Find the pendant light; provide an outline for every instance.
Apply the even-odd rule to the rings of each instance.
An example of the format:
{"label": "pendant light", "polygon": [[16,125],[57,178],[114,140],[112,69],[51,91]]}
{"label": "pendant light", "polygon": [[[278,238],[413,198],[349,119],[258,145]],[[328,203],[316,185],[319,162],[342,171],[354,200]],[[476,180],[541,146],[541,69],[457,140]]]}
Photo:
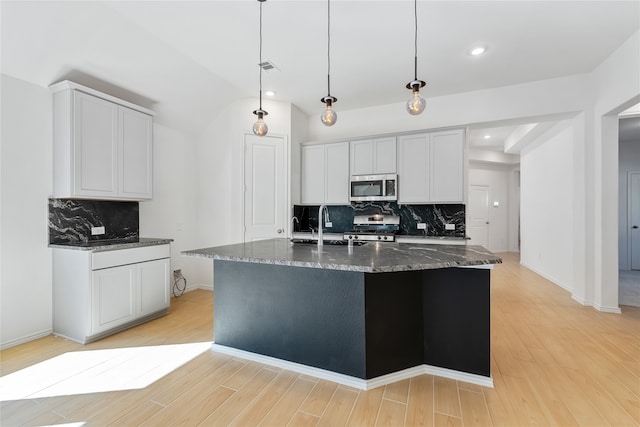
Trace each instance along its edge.
{"label": "pendant light", "polygon": [[336,123],[337,119],[337,113],[333,109],[332,104],[337,102],[337,98],[330,95],[330,89],[330,0],[327,0],[327,14],[328,18],[327,23],[327,66],[328,64],[327,78],[328,94],[320,100],[322,103],[326,104],[326,108],[321,115],[321,120],[324,125],[328,126],[332,126]]}
{"label": "pendant light", "polygon": [[267,0],[257,0],[260,4],[260,20],[259,51],[259,109],[253,111],[253,114],[258,116],[258,120],[254,124],[252,129],[254,134],[258,136],[265,136],[268,131],[268,127],[264,121],[264,116],[269,114],[268,112],[262,109],[262,3]]}
{"label": "pendant light", "polygon": [[414,0],[414,16],[415,24],[414,47],[414,80],[406,84],[406,89],[411,89],[413,93],[411,98],[407,101],[406,106],[407,111],[412,115],[419,115],[424,111],[426,104],[425,99],[420,96],[419,89],[425,86],[425,82],[417,79],[417,32],[418,28],[417,21],[417,0]]}

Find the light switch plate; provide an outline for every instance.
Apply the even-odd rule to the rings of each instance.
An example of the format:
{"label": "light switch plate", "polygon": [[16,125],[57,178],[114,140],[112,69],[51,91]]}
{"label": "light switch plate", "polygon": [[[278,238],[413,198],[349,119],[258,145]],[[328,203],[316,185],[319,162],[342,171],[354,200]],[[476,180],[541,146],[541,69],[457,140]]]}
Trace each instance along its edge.
{"label": "light switch plate", "polygon": [[445,230],[455,230],[455,224],[445,224]]}
{"label": "light switch plate", "polygon": [[105,234],[105,227],[103,226],[99,226],[101,227],[92,227],[91,230],[91,234],[94,235],[101,235]]}
{"label": "light switch plate", "polygon": [[425,223],[417,223],[417,229],[422,230],[426,230],[427,226],[427,224]]}

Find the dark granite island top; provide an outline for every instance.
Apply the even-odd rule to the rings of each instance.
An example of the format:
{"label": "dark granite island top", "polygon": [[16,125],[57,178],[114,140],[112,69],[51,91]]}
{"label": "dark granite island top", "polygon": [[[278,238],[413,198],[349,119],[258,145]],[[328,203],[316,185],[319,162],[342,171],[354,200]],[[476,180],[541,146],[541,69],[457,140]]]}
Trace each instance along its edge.
{"label": "dark granite island top", "polygon": [[384,243],[370,242],[361,246],[333,245],[326,244],[320,247],[313,243],[292,243],[287,239],[271,239],[181,252],[186,256],[201,257],[222,260],[336,270],[372,273],[410,271],[466,266],[480,266],[501,263],[501,259],[481,246],[461,245],[438,245],[399,243]]}
{"label": "dark granite island top", "polygon": [[214,285],[214,350],[364,389],[368,389],[423,374],[437,375],[491,387],[490,362],[490,267],[502,259],[479,246],[371,242],[360,246],[291,243],[288,239],[272,239],[182,252],[183,255],[213,259]]}

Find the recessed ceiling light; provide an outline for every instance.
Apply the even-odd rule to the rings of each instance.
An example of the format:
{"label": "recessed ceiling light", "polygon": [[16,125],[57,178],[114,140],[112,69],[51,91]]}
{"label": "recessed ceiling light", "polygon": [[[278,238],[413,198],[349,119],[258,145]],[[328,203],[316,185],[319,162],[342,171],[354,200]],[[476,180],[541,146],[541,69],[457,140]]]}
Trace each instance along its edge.
{"label": "recessed ceiling light", "polygon": [[492,137],[489,135],[484,135],[484,139],[489,139]]}
{"label": "recessed ceiling light", "polygon": [[478,47],[473,48],[469,51],[472,56],[476,56],[481,55],[486,52],[486,47],[482,46],[478,46]]}
{"label": "recessed ceiling light", "polygon": [[271,97],[275,95],[276,94],[275,92],[271,90],[267,90],[265,93],[266,96],[270,96]]}

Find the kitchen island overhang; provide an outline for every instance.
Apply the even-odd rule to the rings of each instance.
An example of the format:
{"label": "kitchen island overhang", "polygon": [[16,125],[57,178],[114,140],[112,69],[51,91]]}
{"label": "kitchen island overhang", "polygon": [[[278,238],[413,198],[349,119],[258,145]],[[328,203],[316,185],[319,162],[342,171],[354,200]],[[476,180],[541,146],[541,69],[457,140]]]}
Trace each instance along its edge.
{"label": "kitchen island overhang", "polygon": [[345,246],[293,244],[287,239],[273,239],[183,252],[184,256],[214,258],[214,350],[286,368],[364,389],[374,387],[424,373],[429,373],[491,387],[490,364],[490,265],[501,262],[500,258],[479,246],[418,245],[389,243],[374,243],[352,248]]}

